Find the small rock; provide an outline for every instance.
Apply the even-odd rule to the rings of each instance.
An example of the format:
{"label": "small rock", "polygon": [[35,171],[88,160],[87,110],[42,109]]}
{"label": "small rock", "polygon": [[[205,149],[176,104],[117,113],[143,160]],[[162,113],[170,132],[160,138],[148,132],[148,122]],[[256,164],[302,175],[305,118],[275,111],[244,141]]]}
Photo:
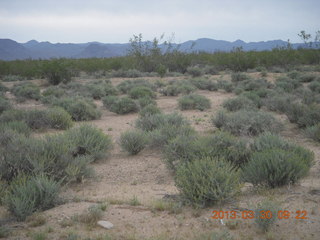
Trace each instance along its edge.
{"label": "small rock", "polygon": [[97,224],[102,227],[108,229],[114,228],[113,227],[114,225],[110,222],[109,221],[105,221],[101,220],[100,222],[99,220]]}

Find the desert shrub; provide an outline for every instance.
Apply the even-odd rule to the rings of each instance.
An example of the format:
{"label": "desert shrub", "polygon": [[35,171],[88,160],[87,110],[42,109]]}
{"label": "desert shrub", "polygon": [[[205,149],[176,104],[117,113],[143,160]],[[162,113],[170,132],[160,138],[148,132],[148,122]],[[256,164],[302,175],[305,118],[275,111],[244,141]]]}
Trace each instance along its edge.
{"label": "desert shrub", "polygon": [[[214,118],[212,120],[213,124],[218,123],[218,126],[222,126],[220,128],[226,131],[228,131],[235,135],[242,135],[253,136],[258,135],[264,132],[278,132],[281,128],[281,123],[276,120],[271,114],[259,111],[238,110],[240,111],[225,114],[223,117],[225,121],[223,123],[221,120]],[[222,116],[217,116],[220,117]]]}
{"label": "desert shrub", "polygon": [[169,85],[162,89],[161,88],[161,93],[165,96],[178,96],[180,92],[178,85],[172,84],[174,85]]}
{"label": "desert shrub", "polygon": [[79,127],[70,129],[66,132],[68,139],[72,142],[73,146],[73,156],[84,155],[88,155],[92,156],[96,160],[101,159],[110,153],[110,151],[112,148],[112,141],[110,136],[106,135],[99,129],[87,124],[84,124]]}
{"label": "desert shrub", "polygon": [[178,127],[184,125],[188,125],[188,122],[184,119],[182,115],[177,113],[172,113],[170,114],[161,114],[147,115],[143,117],[139,117],[136,122],[136,127],[145,131],[153,131],[153,130],[162,128],[165,125],[171,125],[175,127]]}
{"label": "desert shrub", "polygon": [[237,111],[241,109],[249,109],[247,110],[253,109],[255,108],[255,104],[249,99],[245,97],[241,96],[238,97],[226,100],[223,102],[222,106],[228,110],[229,111]]}
{"label": "desert shrub", "polygon": [[216,91],[218,90],[218,85],[216,83],[209,79],[203,78],[195,78],[190,80],[191,84],[192,84],[199,89],[203,90]]}
{"label": "desert shrub", "polygon": [[2,77],[2,81],[5,82],[20,81],[26,80],[25,79],[25,78],[21,76],[17,75],[6,75]]}
{"label": "desert shrub", "polygon": [[10,129],[20,134],[22,134],[26,136],[29,136],[31,132],[31,130],[29,126],[23,121],[13,121],[9,122],[5,122],[1,123],[0,121],[0,132],[4,131],[6,129]]}
{"label": "desert shrub", "polygon": [[65,93],[64,89],[61,88],[57,86],[51,86],[47,88],[42,92],[43,97],[44,96],[53,96],[59,98],[65,95]]}
{"label": "desert shrub", "polygon": [[17,84],[13,86],[12,91],[13,94],[17,97],[19,101],[24,101],[27,99],[32,99],[39,100],[41,96],[40,93],[40,88],[34,84],[32,83],[20,83],[22,84]]}
{"label": "desert shrub", "polygon": [[204,74],[217,75],[219,73],[216,67],[214,66],[206,65],[208,66],[206,66],[203,68]]}
{"label": "desert shrub", "polygon": [[304,113],[296,118],[298,119],[297,123],[299,127],[306,127],[315,125],[319,123],[320,123],[320,106],[316,104],[311,104],[313,105],[305,106],[305,107],[303,111],[300,113]]}
{"label": "desert shrub", "polygon": [[187,68],[187,73],[189,74],[193,77],[198,77],[202,75],[203,75],[203,71],[200,67],[196,66],[191,67],[191,66]]}
{"label": "desert shrub", "polygon": [[150,104],[146,106],[139,111],[139,115],[142,117],[144,117],[148,115],[153,115],[162,113],[161,112],[161,111],[156,105]]}
{"label": "desert shrub", "polygon": [[0,114],[3,112],[12,108],[12,106],[9,100],[8,100],[0,95]]}
{"label": "desert shrub", "polygon": [[272,226],[276,221],[278,218],[278,211],[280,210],[279,205],[278,203],[268,200],[266,201],[261,202],[256,206],[255,211],[255,222],[260,229],[265,232],[267,232]]}
{"label": "desert shrub", "polygon": [[111,73],[112,77],[130,78],[135,78],[144,77],[144,73],[143,73],[136,69],[131,69],[127,70],[119,69],[121,70],[114,71]]}
{"label": "desert shrub", "polygon": [[179,108],[182,110],[197,109],[201,111],[202,111],[211,107],[211,104],[209,99],[203,96],[196,94],[191,94],[183,96],[182,97],[178,99]]}
{"label": "desert shrub", "polygon": [[5,85],[4,86],[0,80],[0,95],[4,93],[2,92],[5,92],[9,90]]}
{"label": "desert shrub", "polygon": [[300,76],[298,79],[300,82],[305,82],[303,83],[310,82],[311,82],[316,79],[317,76],[313,74],[307,73],[301,75]]}
{"label": "desert shrub", "polygon": [[243,92],[240,96],[240,97],[244,97],[250,100],[251,100],[251,102],[256,106],[254,107],[261,108],[263,104],[263,100],[262,99],[258,94],[256,91],[251,91],[249,92]]}
{"label": "desert shrub", "polygon": [[67,98],[63,98],[56,100],[52,105],[57,106],[62,108],[66,110],[71,116],[73,120],[78,121],[85,121],[97,119],[101,117],[101,113],[97,108],[96,106],[91,100],[87,99],[72,97],[73,98],[65,97]]}
{"label": "desert shrub", "polygon": [[264,104],[268,109],[272,111],[276,111],[281,113],[285,112],[287,108],[295,99],[292,95],[275,93],[269,96],[265,99],[264,100]]}
{"label": "desert shrub", "polygon": [[223,127],[227,119],[228,114],[227,113],[226,111],[220,110],[219,110],[215,116],[212,116],[211,120],[213,125],[217,127],[219,129]]}
{"label": "desert shrub", "polygon": [[273,188],[291,183],[295,183],[301,178],[307,175],[310,167],[300,155],[294,152],[284,150],[279,148],[275,148],[253,153],[251,158],[247,164],[243,168],[243,174],[242,176],[244,180],[251,183],[255,185],[264,185]]}
{"label": "desert shrub", "polygon": [[168,164],[170,168],[175,169],[177,164],[190,161],[196,158],[202,157],[206,157],[215,158],[213,157],[223,158],[232,164],[233,167],[237,168],[241,167],[248,161],[250,154],[250,149],[246,145],[244,141],[240,140],[228,133],[224,132],[218,132],[212,135],[202,137],[179,135],[170,141],[165,148],[165,157]]}
{"label": "desert shrub", "polygon": [[184,82],[180,82],[182,83],[178,86],[177,85],[178,91],[179,93],[184,94],[189,94],[195,91],[196,89],[197,88],[193,85],[189,83]]}
{"label": "desert shrub", "polygon": [[96,82],[89,84],[86,86],[88,90],[91,97],[95,99],[100,99],[106,96],[110,96],[117,95],[118,93],[117,89],[110,83],[109,83],[106,81],[98,81],[100,82]]}
{"label": "desert shrub", "polygon": [[122,97],[112,104],[111,105],[109,110],[112,112],[119,114],[124,114],[133,113],[138,111],[138,107],[134,100],[133,100],[130,98],[126,97]]}
{"label": "desert shrub", "polygon": [[132,131],[127,131],[121,134],[120,139],[120,145],[123,150],[127,152],[131,155],[135,155],[145,148],[148,142],[148,139],[146,133],[140,130],[130,130]]}
{"label": "desert shrub", "polygon": [[312,152],[302,147],[289,142],[283,139],[277,135],[267,132],[263,134],[262,134],[256,138],[251,146],[252,151],[259,152],[267,150],[277,149],[281,149],[298,155],[303,161],[307,166],[311,167],[313,163],[314,155]]}
{"label": "desert shrub", "polygon": [[120,92],[125,93],[129,93],[130,90],[135,87],[147,87],[153,90],[157,89],[156,88],[155,85],[154,85],[148,81],[141,79],[138,79],[134,80],[128,80],[124,81],[117,85],[117,88]]}
{"label": "desert shrub", "polygon": [[295,71],[292,71],[288,73],[287,74],[288,77],[292,79],[298,79],[300,77],[301,73],[297,71],[293,70]]}
{"label": "desert shrub", "polygon": [[47,110],[48,120],[48,122],[51,128],[58,129],[67,129],[71,127],[72,127],[73,123],[71,115],[66,111],[63,108],[57,107],[53,108],[51,108]]}
{"label": "desert shrub", "polygon": [[145,97],[137,99],[137,103],[138,103],[140,109],[142,109],[149,105],[157,106],[155,105],[157,105],[156,101],[152,98],[148,97]]}
{"label": "desert shrub", "polygon": [[50,127],[50,122],[49,117],[46,111],[44,110],[33,109],[25,112],[25,119],[24,119],[28,126],[32,129],[45,129]]}
{"label": "desert shrub", "polygon": [[71,81],[71,77],[72,75],[66,63],[66,62],[61,59],[55,59],[44,62],[43,66],[42,71],[44,75],[48,80],[50,84],[55,85],[57,85],[62,82],[65,83]]}
{"label": "desert shrub", "polygon": [[227,92],[232,92],[234,88],[234,85],[230,82],[223,80],[218,80],[217,84],[217,88],[220,89],[222,89],[226,91]]}
{"label": "desert shrub", "polygon": [[176,172],[175,182],[183,198],[192,205],[200,206],[204,207],[216,203],[231,199],[235,194],[239,185],[239,175],[237,171],[232,168],[231,164],[221,159],[202,158],[204,159],[194,159],[194,161],[188,162],[179,166]]}
{"label": "desert shrub", "polygon": [[244,74],[246,73],[239,72],[235,72],[231,74],[231,80],[234,82],[241,82],[239,81],[247,80],[249,78],[248,75]]}
{"label": "desert shrub", "polygon": [[320,93],[320,81],[312,81],[308,86],[310,90],[316,93]]}
{"label": "desert shrub", "polygon": [[128,93],[131,98],[136,99],[146,97],[153,98],[155,97],[155,93],[150,88],[143,86],[139,86],[141,87],[135,87],[130,90],[129,93]]}
{"label": "desert shrub", "polygon": [[7,197],[6,201],[9,210],[19,221],[23,221],[26,217],[30,215],[34,212],[38,210],[44,210],[48,209],[52,207],[57,203],[60,184],[49,178],[44,175],[40,175],[31,177],[21,176],[16,179],[11,183]]}
{"label": "desert shrub", "polygon": [[305,130],[305,135],[310,138],[316,141],[320,142],[320,123],[319,123],[316,125],[307,127]]}
{"label": "desert shrub", "polygon": [[278,77],[275,84],[276,88],[279,88],[288,93],[292,92],[299,87],[303,86],[302,85],[298,80],[292,79],[285,77]]}
{"label": "desert shrub", "polygon": [[116,96],[106,96],[102,98],[102,101],[105,108],[110,109],[111,105],[118,101],[119,98]]}

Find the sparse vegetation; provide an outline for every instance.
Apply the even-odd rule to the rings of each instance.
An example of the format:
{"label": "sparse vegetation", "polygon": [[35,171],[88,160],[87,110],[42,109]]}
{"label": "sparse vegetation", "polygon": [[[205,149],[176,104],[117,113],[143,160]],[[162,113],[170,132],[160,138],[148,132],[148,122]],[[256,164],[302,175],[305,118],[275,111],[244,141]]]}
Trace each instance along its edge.
{"label": "sparse vegetation", "polygon": [[280,210],[279,203],[274,202],[269,200],[265,200],[267,201],[260,202],[257,206],[255,210],[255,222],[260,229],[265,232],[267,232],[272,226],[276,221],[278,218],[278,211]]}
{"label": "sparse vegetation", "polygon": [[185,95],[178,99],[179,108],[182,110],[199,109],[197,110],[203,111],[211,107],[211,104],[209,99],[203,96],[196,94],[191,94],[189,95]]}
{"label": "sparse vegetation", "polygon": [[137,130],[130,130],[132,131],[127,131],[121,134],[120,140],[120,144],[121,148],[127,152],[132,155],[135,155],[145,148],[148,142],[147,136],[143,131]]}

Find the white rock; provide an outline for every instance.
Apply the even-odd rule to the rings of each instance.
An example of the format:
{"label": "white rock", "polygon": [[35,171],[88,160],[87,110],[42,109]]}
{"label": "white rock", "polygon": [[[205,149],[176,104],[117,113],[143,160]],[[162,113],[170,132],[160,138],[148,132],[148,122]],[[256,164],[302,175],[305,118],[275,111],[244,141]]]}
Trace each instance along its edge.
{"label": "white rock", "polygon": [[99,220],[97,224],[102,227],[108,229],[114,228],[113,227],[114,225],[110,222],[109,221],[105,221],[101,220],[100,222]]}

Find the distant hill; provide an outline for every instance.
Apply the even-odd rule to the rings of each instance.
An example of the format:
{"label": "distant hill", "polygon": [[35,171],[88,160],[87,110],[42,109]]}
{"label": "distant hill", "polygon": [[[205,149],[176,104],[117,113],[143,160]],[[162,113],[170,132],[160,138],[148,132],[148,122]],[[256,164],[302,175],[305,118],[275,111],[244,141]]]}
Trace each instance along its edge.
{"label": "distant hill", "polygon": [[[128,44],[107,44],[96,42],[92,42],[79,44],[67,43],[58,43],[54,44],[49,42],[39,42],[35,40],[32,40],[25,43],[19,43],[10,39],[0,39],[0,60],[7,60],[26,59],[30,58],[32,59],[69,58],[104,58],[120,56],[125,56],[130,45]],[[266,50],[270,50],[276,47],[283,47],[287,45],[287,42],[281,40],[277,40],[257,42],[251,42],[247,43],[241,40],[237,40],[233,42],[206,38],[202,38],[193,41],[189,41],[179,44],[179,50],[187,52],[198,51],[208,52],[210,53],[218,51],[230,51],[236,47],[241,47],[246,51],[254,50],[259,51]],[[304,45],[299,43],[297,44],[292,44],[293,48],[297,48]],[[178,44],[172,44],[175,48]]]}

